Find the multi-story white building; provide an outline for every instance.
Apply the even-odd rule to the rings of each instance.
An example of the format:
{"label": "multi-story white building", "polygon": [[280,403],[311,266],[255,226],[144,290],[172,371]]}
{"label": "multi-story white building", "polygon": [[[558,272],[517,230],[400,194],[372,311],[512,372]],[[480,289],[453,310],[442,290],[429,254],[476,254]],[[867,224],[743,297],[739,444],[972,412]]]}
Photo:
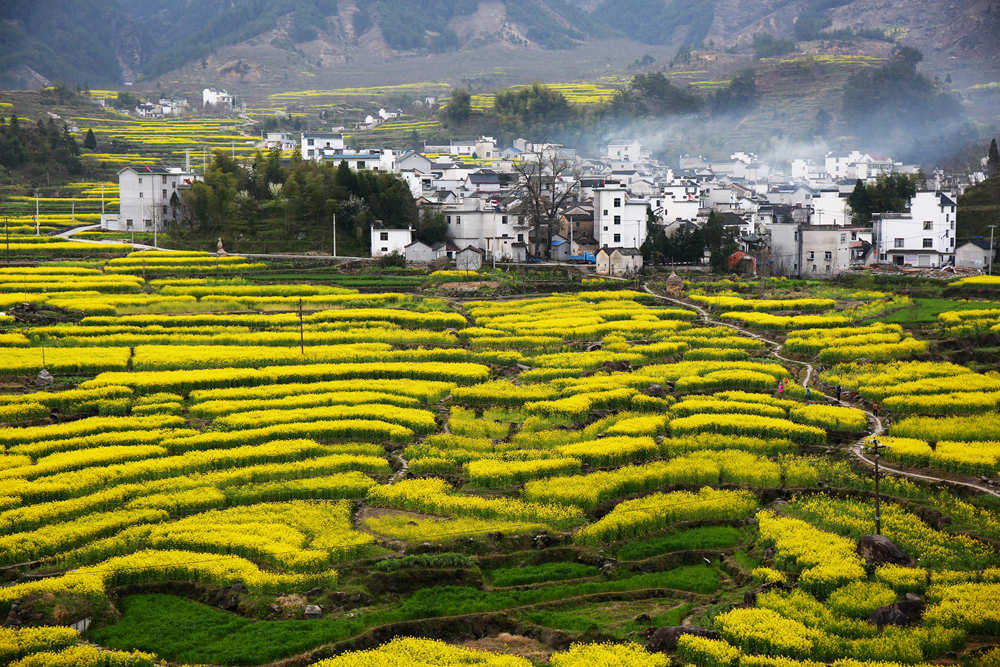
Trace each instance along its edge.
{"label": "multi-story white building", "polygon": [[266,132],[262,140],[257,146],[268,149],[293,150],[297,147],[297,142],[293,134],[284,132]]}
{"label": "multi-story white building", "polygon": [[860,263],[864,238],[868,233],[867,228],[840,227],[829,225],[818,226],[795,223],[778,223],[765,225],[771,237],[770,254],[771,268],[773,275],[785,275],[800,278],[834,278],[854,265]]}
{"label": "multi-story white building", "polygon": [[212,107],[226,109],[232,109],[234,105],[234,96],[224,89],[206,88],[203,91],[203,107]]}
{"label": "multi-story white building", "polygon": [[643,159],[640,142],[636,141],[630,141],[632,142],[614,143],[607,145],[606,157],[611,160],[629,163],[638,162]]}
{"label": "multi-story white building", "polygon": [[302,160],[320,160],[326,157],[345,152],[345,143],[342,133],[322,133],[302,132],[300,146]]}
{"label": "multi-story white building", "polygon": [[836,188],[825,188],[811,200],[813,211],[810,223],[817,226],[846,226],[852,223],[852,214],[846,197]]}
{"label": "multi-story white building", "polygon": [[203,177],[195,173],[178,168],[142,167],[126,167],[118,172],[119,182],[119,214],[102,214],[101,225],[103,230],[115,231],[164,232],[168,222],[175,221],[179,213],[181,192]]}
{"label": "multi-story white building", "polygon": [[910,211],[906,213],[876,213],[873,220],[873,253],[879,262],[904,266],[927,267],[942,267],[954,263],[956,230],[957,204],[946,194],[934,191],[920,191],[910,201]]}
{"label": "multi-story white building", "polygon": [[448,225],[448,237],[459,249],[470,246],[485,251],[487,259],[499,261],[523,261],[526,257],[531,225],[529,216],[519,213],[512,212],[483,198],[467,197],[461,203],[445,206],[442,211]]}
{"label": "multi-story white building", "polygon": [[649,203],[645,200],[630,197],[625,186],[618,184],[609,184],[604,187],[594,189],[594,235],[599,247],[616,248],[640,248],[646,238],[646,225]]}

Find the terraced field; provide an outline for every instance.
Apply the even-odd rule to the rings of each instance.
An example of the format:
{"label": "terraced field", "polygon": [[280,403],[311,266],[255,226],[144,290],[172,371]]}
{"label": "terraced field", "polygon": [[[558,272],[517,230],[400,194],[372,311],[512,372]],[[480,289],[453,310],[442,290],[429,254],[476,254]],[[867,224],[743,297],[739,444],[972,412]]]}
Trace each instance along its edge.
{"label": "terraced field", "polygon": [[[0,315],[0,448],[0,560],[7,582],[0,590],[0,611],[25,627],[0,629],[0,658],[15,665],[108,664],[531,665],[666,665],[672,658],[694,665],[874,665],[952,662],[993,647],[1000,632],[1000,517],[994,491],[979,478],[995,479],[1000,465],[1000,378],[934,359],[933,342],[871,318],[909,304],[895,293],[832,287],[696,282],[679,298],[597,284],[569,293],[503,299],[451,299],[437,288],[449,275],[427,276],[420,291],[363,293],[329,283],[245,281],[266,267],[240,257],[154,252],[99,259],[87,266],[54,263],[0,268],[0,311],[24,302],[70,310],[68,321],[47,323]],[[865,462],[874,437],[898,474],[882,478],[881,532],[899,548],[892,558],[868,559],[856,544],[874,530],[873,485]],[[992,327],[997,314],[942,313],[942,327]],[[684,624],[711,629],[670,642],[654,629]],[[83,635],[65,625],[90,618]],[[993,289],[972,281],[952,289]],[[38,385],[43,366],[55,380]]]}

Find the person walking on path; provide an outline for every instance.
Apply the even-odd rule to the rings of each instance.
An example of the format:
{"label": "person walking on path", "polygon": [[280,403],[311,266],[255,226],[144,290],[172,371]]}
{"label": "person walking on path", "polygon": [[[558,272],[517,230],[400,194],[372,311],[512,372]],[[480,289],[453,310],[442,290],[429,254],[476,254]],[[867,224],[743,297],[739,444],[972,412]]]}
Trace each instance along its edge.
{"label": "person walking on path", "polygon": [[836,388],[836,393],[837,403],[841,402],[841,397],[842,389],[840,385],[838,384]]}
{"label": "person walking on path", "polygon": [[783,380],[779,380],[779,384],[777,390],[777,391],[779,397],[783,394],[784,388],[784,382]]}

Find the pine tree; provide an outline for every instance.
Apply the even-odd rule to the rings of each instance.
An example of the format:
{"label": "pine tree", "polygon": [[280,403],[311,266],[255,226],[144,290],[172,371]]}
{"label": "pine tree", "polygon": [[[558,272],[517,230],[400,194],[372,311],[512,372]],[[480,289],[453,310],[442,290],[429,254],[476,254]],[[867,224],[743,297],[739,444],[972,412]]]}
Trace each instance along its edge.
{"label": "pine tree", "polygon": [[996,138],[993,138],[989,147],[987,167],[990,176],[994,176],[1000,174],[1000,150],[999,152]]}
{"label": "pine tree", "polygon": [[97,142],[96,137],[92,129],[88,129],[84,141],[84,147],[90,150],[97,150]]}

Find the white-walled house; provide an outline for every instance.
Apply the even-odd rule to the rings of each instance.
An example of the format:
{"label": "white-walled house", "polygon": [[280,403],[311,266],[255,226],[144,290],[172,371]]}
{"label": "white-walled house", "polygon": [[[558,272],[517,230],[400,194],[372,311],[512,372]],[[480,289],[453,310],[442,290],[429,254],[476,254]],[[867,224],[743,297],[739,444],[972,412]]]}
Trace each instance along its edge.
{"label": "white-walled house", "polygon": [[991,250],[989,241],[984,239],[973,239],[957,247],[955,251],[955,267],[972,268],[985,270],[989,267]]}
{"label": "white-walled house", "polygon": [[646,239],[646,223],[649,204],[646,200],[638,200],[630,197],[625,187],[619,184],[610,184],[603,187],[594,189],[594,235],[599,247],[624,248],[639,248]]}
{"label": "white-walled house", "polygon": [[778,223],[765,225],[771,239],[770,252],[771,270],[773,275],[785,275],[800,278],[833,278],[847,270],[853,265],[860,262],[861,237],[867,233],[867,228],[807,225],[798,223]]}
{"label": "white-walled house", "polygon": [[629,141],[631,142],[614,143],[607,145],[606,157],[611,160],[621,161],[626,163],[639,162],[643,157],[641,149],[641,145],[639,141]]}
{"label": "white-walled house", "polygon": [[955,237],[957,210],[957,204],[946,194],[934,191],[920,191],[910,201],[910,211],[906,213],[876,213],[873,218],[873,253],[879,262],[903,266],[928,267],[942,267],[953,263],[955,259],[956,242]]}
{"label": "white-walled house", "polygon": [[442,243],[438,243],[431,245],[426,244],[420,241],[415,241],[404,247],[404,255],[408,263],[430,263],[439,259],[446,257],[446,244]]}
{"label": "white-walled house", "polygon": [[492,137],[482,136],[476,141],[473,154],[480,159],[499,159],[500,155],[496,147],[496,140]]}
{"label": "white-walled house", "polygon": [[397,167],[401,170],[415,170],[426,173],[430,172],[432,168],[433,162],[422,154],[413,151],[409,151],[402,154],[397,160]]}
{"label": "white-walled house", "polygon": [[342,152],[324,156],[324,160],[331,162],[337,165],[346,164],[351,170],[366,170],[385,172],[394,172],[396,169],[395,152],[389,149],[381,150],[365,150],[354,152]]}
{"label": "white-walled house", "polygon": [[224,89],[206,88],[203,91],[203,107],[212,107],[226,109],[232,109],[234,105],[234,96]]}
{"label": "white-walled house", "polygon": [[394,253],[405,254],[405,248],[413,242],[413,228],[388,228],[376,226],[370,226],[371,257],[380,257]]}
{"label": "white-walled house", "polygon": [[521,261],[525,259],[529,240],[531,223],[527,216],[493,204],[487,199],[475,197],[467,197],[461,202],[444,207],[442,211],[448,225],[448,236],[458,248],[474,247],[484,251],[490,260],[503,261]]}
{"label": "white-walled house", "polygon": [[643,257],[641,251],[635,248],[616,248],[601,247],[595,255],[596,272],[601,275],[620,276],[626,276],[636,274],[643,267]]}
{"label": "white-walled house", "polygon": [[199,174],[178,168],[139,167],[125,167],[118,172],[119,184],[119,214],[102,214],[101,225],[102,230],[116,231],[163,232],[168,222],[175,221],[178,213],[181,191],[189,187],[196,181],[203,180]]}
{"label": "white-walled house", "polygon": [[343,133],[324,133],[302,132],[300,146],[302,160],[317,160],[346,151]]}
{"label": "white-walled house", "polygon": [[812,198],[813,213],[810,221],[812,225],[821,226],[829,225],[836,226],[846,226],[851,224],[852,214],[846,197],[837,189],[825,188],[816,196]]}

